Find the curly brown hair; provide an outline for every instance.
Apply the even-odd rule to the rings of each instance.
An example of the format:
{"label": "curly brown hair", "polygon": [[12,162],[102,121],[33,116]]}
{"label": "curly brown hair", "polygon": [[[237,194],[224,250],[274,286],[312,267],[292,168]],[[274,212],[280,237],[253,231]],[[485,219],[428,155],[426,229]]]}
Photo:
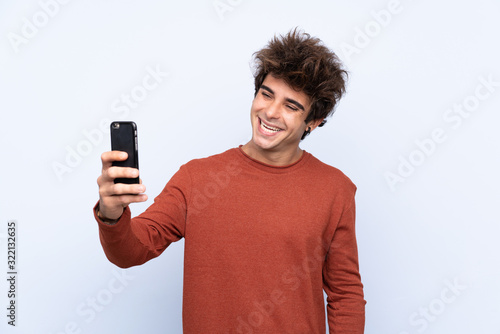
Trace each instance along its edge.
{"label": "curly brown hair", "polygon": [[267,74],[271,74],[275,77],[283,80],[294,89],[304,92],[311,100],[311,109],[305,121],[307,123],[312,120],[324,119],[320,126],[327,122],[325,118],[334,113],[335,106],[345,92],[345,88],[348,72],[342,68],[342,64],[336,54],[325,46],[321,40],[295,28],[284,35],[276,36],[262,49],[254,54],[254,72],[255,96],[259,90]]}

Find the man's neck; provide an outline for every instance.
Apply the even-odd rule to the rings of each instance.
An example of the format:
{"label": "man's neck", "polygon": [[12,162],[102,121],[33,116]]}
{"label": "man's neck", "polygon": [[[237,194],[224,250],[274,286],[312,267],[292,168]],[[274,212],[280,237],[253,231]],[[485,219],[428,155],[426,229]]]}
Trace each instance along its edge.
{"label": "man's neck", "polygon": [[254,159],[263,163],[275,166],[284,166],[292,164],[297,161],[302,157],[303,151],[298,146],[294,149],[283,151],[285,150],[266,150],[256,146],[251,140],[240,148],[249,156]]}

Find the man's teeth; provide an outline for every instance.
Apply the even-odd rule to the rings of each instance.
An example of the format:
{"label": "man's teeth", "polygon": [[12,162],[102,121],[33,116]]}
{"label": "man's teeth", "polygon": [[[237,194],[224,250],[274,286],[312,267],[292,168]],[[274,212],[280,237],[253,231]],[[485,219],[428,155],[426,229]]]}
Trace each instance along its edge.
{"label": "man's teeth", "polygon": [[282,129],[270,127],[266,125],[261,121],[261,128],[262,126],[265,130],[274,131],[272,132],[277,132],[281,130]]}

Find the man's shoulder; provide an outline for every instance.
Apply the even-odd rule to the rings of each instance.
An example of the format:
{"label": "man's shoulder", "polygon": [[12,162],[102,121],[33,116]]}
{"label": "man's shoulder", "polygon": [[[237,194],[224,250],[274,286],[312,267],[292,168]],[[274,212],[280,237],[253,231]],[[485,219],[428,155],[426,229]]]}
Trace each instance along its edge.
{"label": "man's shoulder", "polygon": [[234,167],[238,162],[236,148],[230,148],[225,151],[215,154],[204,157],[192,159],[185,164],[186,167],[193,170],[203,170],[218,169],[225,166],[230,166]]}
{"label": "man's shoulder", "polygon": [[324,182],[332,182],[339,186],[345,187],[347,189],[351,189],[355,191],[356,187],[353,181],[342,171],[338,168],[324,162],[320,160],[311,154],[310,161],[311,166],[310,171],[311,172],[320,177],[321,177]]}

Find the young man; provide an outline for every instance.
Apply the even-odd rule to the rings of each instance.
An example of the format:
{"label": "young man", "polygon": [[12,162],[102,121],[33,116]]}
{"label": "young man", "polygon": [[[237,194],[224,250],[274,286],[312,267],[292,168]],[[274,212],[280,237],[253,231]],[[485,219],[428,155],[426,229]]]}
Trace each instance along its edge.
{"label": "young man", "polygon": [[363,333],[365,300],[359,273],[355,229],[355,185],[339,170],[321,162],[309,153],[299,148],[299,142],[324,121],[344,92],[346,72],[342,70],[336,56],[317,39],[295,30],[284,36],[276,37],[263,49],[256,53],[255,96],[251,109],[252,138],[248,143],[207,158],[193,160],[181,166],[152,204],[144,213],[132,219],[128,204],[147,200],[144,185],[113,184],[114,177],[137,177],[138,170],[110,166],[113,161],[126,159],[126,153],[114,151],[102,154],[103,172],[98,179],[100,198],[94,209],[103,248],[110,261],[123,268],[141,264],[161,254],[170,243],[185,237],[184,291],[183,296],[183,333],[326,333],[323,291],[327,294],[327,314],[330,333]]}

